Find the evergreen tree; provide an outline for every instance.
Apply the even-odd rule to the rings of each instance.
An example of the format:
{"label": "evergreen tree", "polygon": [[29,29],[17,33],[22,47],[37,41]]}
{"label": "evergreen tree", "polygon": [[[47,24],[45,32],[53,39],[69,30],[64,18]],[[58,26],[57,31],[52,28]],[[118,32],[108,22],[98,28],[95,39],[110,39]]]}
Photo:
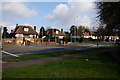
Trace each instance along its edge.
{"label": "evergreen tree", "polygon": [[39,37],[39,38],[43,38],[41,37],[45,36],[45,30],[43,26],[40,28]]}
{"label": "evergreen tree", "polygon": [[6,31],[8,31],[6,26],[5,28],[4,26],[3,31],[2,38],[10,38],[10,34]]}

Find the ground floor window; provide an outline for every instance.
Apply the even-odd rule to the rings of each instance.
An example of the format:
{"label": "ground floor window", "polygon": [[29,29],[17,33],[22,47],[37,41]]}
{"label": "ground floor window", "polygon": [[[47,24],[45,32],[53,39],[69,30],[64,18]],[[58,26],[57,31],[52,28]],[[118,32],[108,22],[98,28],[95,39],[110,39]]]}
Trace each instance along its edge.
{"label": "ground floor window", "polygon": [[17,44],[22,44],[23,41],[17,41]]}

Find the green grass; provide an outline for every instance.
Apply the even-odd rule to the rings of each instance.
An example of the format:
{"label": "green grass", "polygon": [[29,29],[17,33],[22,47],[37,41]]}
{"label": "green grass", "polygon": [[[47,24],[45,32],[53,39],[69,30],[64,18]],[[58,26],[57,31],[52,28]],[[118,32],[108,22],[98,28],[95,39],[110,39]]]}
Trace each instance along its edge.
{"label": "green grass", "polygon": [[81,54],[81,56],[83,52],[87,52],[96,50],[100,50],[108,48],[114,48],[119,46],[115,45],[113,46],[108,46],[96,48],[92,48],[81,50],[74,50],[70,51],[58,52],[45,54],[38,54],[32,55],[22,56],[15,58],[17,57],[10,57],[2,60],[5,61],[15,61],[15,59],[24,60],[36,59],[46,57],[52,57],[59,56],[67,54],[75,54],[73,53],[77,54]]}
{"label": "green grass", "polygon": [[[111,54],[107,53],[102,53],[100,54],[91,55],[84,57],[80,58],[76,58],[65,60],[63,60],[46,64],[33,66],[26,67],[13,69],[12,70],[8,70],[3,72],[3,78],[120,78],[119,66],[117,62],[114,59]],[[87,58],[88,58],[88,61],[84,60]],[[50,66],[48,66],[48,64],[52,65]]]}

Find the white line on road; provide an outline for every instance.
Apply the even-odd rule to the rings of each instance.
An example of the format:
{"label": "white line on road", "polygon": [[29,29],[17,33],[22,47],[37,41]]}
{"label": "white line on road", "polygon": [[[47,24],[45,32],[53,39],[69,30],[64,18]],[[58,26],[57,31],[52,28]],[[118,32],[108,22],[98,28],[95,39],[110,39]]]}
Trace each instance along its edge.
{"label": "white line on road", "polygon": [[2,52],[12,56],[19,57],[18,55],[12,54],[8,52],[4,51],[2,51]]}

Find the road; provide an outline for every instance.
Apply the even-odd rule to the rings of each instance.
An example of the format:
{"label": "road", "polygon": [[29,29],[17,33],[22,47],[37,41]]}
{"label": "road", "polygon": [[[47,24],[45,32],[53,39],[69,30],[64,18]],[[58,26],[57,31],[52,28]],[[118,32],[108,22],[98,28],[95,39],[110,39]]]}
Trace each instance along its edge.
{"label": "road", "polygon": [[[37,54],[44,54],[56,52],[68,51],[73,50],[80,50],[85,49],[98,47],[94,44],[86,44],[88,45],[78,46],[71,46],[63,47],[65,46],[61,47],[57,47],[49,48],[44,48],[40,47],[42,48],[39,47],[39,49],[34,49],[37,47],[32,46],[31,48],[27,50],[21,49],[20,48],[18,51],[16,47],[15,50],[11,50],[13,49],[15,48],[13,48],[10,50],[9,50],[6,52],[3,51],[2,54],[2,58],[5,58],[15,56],[13,57],[19,56],[23,56]],[[104,44],[100,45],[99,44],[99,48],[101,46],[109,46],[114,44],[108,44],[102,45]]]}

